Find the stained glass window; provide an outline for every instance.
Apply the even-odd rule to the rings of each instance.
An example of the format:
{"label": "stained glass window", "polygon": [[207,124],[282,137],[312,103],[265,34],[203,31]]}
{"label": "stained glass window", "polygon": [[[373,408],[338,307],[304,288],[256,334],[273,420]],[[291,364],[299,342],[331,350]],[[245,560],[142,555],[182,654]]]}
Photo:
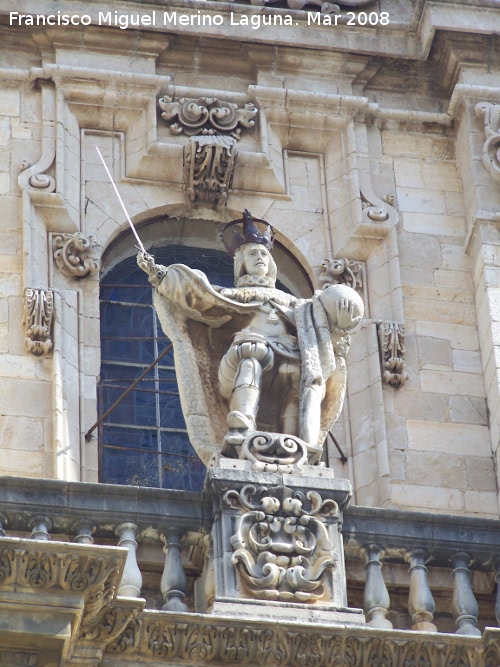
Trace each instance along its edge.
{"label": "stained glass window", "polygon": [[[123,399],[100,424],[99,440],[100,478],[101,482],[197,491],[201,489],[206,468],[191,446],[182,413],[174,366],[172,348]],[[107,273],[101,283],[101,371],[98,393],[100,416],[104,414],[158,357],[170,343],[162,331],[152,304],[152,289],[144,272],[137,266],[135,256],[121,262]],[[221,251],[180,246],[154,249],[155,261],[162,264],[182,263],[204,271],[213,285],[233,286],[233,264],[231,258]]]}

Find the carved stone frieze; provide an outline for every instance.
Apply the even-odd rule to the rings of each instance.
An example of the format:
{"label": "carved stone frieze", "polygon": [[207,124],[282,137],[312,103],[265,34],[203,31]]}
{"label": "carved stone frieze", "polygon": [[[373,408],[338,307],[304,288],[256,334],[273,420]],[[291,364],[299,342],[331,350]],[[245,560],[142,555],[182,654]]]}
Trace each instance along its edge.
{"label": "carved stone frieze", "polygon": [[488,103],[484,102],[476,105],[475,110],[477,116],[483,119],[486,138],[482,152],[482,157],[483,163],[489,174],[494,181],[500,182],[500,104]]}
{"label": "carved stone frieze", "polygon": [[52,290],[26,288],[25,292],[23,308],[23,323],[25,327],[25,347],[27,351],[32,353],[37,356],[50,353],[52,349],[52,329],[54,314],[54,296]]}
{"label": "carved stone frieze", "polygon": [[232,181],[237,153],[235,139],[227,136],[197,136],[190,138],[190,142],[184,147],[184,186],[189,203],[202,202],[223,207],[226,203],[229,189]]}
{"label": "carved stone frieze", "polygon": [[162,112],[161,117],[168,122],[173,121],[170,125],[170,131],[175,135],[183,133],[191,136],[196,135],[227,135],[237,140],[240,136],[242,128],[253,128],[258,111],[253,103],[248,103],[241,109],[236,103],[224,102],[215,97],[202,97],[195,99],[185,98],[175,101],[170,97],[165,96],[158,101]]}
{"label": "carved stone frieze", "polygon": [[240,491],[230,490],[224,495],[224,502],[242,511],[237,523],[237,529],[230,541],[234,551],[232,561],[240,577],[242,585],[253,598],[294,602],[314,602],[324,595],[323,575],[328,568],[334,567],[338,559],[323,519],[338,516],[339,509],[337,503],[331,499],[323,500],[319,493],[312,491],[306,493],[292,490],[286,487],[258,487],[246,484]]}
{"label": "carved stone frieze", "polygon": [[90,620],[87,616],[80,629],[80,639],[95,644],[101,644],[108,645],[114,643],[118,637],[122,637],[130,624],[134,625],[137,624],[137,616],[142,609],[144,604],[144,600],[133,601],[133,605],[115,602],[111,605],[109,604],[100,609],[99,613]]}
{"label": "carved stone frieze", "polygon": [[78,232],[73,234],[62,233],[52,235],[52,246],[55,263],[64,275],[74,278],[82,278],[87,276],[91,276],[97,273],[99,269],[99,254],[97,250],[98,244],[95,238],[91,236],[87,238],[82,234]]}
{"label": "carved stone frieze", "polygon": [[408,665],[420,667],[491,667],[498,665],[498,651],[492,646],[485,653],[482,644],[474,645],[468,640],[450,642],[436,634],[421,635],[417,638],[410,632],[386,632],[382,635],[380,631],[331,628],[329,632],[319,632],[312,626],[293,629],[289,626],[276,624],[227,622],[216,618],[207,623],[200,619],[177,619],[167,616],[149,615],[145,613],[143,623],[128,628],[124,634],[128,640],[108,646],[105,653],[120,653],[124,664],[138,656],[144,659],[159,658],[174,663],[200,661],[221,664],[264,665],[286,667],[374,667]]}
{"label": "carved stone frieze", "polygon": [[384,383],[397,387],[405,383],[407,378],[404,359],[405,349],[405,341],[406,331],[405,326],[393,321],[383,321],[378,324],[378,331],[379,347],[382,371],[382,378]]}

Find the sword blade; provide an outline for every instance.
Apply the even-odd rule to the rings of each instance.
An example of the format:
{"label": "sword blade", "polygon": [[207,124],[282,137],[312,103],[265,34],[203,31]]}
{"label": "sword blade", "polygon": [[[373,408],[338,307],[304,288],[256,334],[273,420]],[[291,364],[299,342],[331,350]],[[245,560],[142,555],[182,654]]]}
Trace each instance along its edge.
{"label": "sword blade", "polygon": [[95,146],[97,152],[107,174],[111,184],[124,212],[128,222],[130,226],[141,251],[146,254],[145,249],[131,220],[126,208],[111,174],[103,157],[98,147]]}

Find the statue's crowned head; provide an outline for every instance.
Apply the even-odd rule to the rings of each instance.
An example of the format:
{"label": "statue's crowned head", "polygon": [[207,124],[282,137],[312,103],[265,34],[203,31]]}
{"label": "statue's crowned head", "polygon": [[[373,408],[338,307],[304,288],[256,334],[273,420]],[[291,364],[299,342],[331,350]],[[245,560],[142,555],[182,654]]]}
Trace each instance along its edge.
{"label": "statue's crowned head", "polygon": [[261,282],[274,285],[277,273],[276,265],[270,253],[274,240],[274,230],[268,222],[257,218],[253,218],[250,212],[245,208],[242,219],[234,220],[224,226],[220,234],[228,254],[234,258],[234,272],[236,285],[240,284],[245,276],[253,276]]}

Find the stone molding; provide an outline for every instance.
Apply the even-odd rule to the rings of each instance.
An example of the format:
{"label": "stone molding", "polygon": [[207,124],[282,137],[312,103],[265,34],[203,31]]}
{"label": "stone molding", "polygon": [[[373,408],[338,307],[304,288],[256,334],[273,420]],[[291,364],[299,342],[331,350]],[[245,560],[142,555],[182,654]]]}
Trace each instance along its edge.
{"label": "stone molding", "polygon": [[252,102],[246,103],[242,109],[235,103],[222,101],[215,97],[204,96],[197,98],[181,98],[177,101],[167,95],[159,100],[159,105],[162,110],[161,118],[170,123],[170,132],[176,135],[184,133],[189,136],[200,135],[215,135],[230,136],[236,140],[240,138],[242,128],[253,128],[258,111]]}
{"label": "stone molding", "polygon": [[80,232],[74,233],[66,233],[52,234],[51,237],[54,261],[59,269],[65,276],[73,278],[82,278],[95,275],[99,270],[100,266],[97,240],[92,236],[86,237]]}
{"label": "stone molding", "polygon": [[495,182],[500,183],[500,157],[499,153],[500,145],[500,104],[485,102],[481,102],[476,105],[475,110],[476,116],[483,119],[486,138],[482,151],[482,157],[483,163],[490,176]]}
{"label": "stone molding", "polygon": [[405,343],[406,329],[404,325],[394,321],[382,321],[377,326],[382,374],[382,379],[384,383],[396,387],[403,385],[406,381],[407,377],[404,358],[405,352]]}
{"label": "stone molding", "polygon": [[36,356],[40,356],[50,353],[53,346],[52,335],[52,331],[54,316],[54,292],[51,290],[27,288],[24,295],[23,312],[23,317],[22,321],[25,327],[25,349]]}
{"label": "stone molding", "polygon": [[38,653],[13,650],[2,650],[0,653],[0,667],[36,667],[38,663],[39,657]]}

